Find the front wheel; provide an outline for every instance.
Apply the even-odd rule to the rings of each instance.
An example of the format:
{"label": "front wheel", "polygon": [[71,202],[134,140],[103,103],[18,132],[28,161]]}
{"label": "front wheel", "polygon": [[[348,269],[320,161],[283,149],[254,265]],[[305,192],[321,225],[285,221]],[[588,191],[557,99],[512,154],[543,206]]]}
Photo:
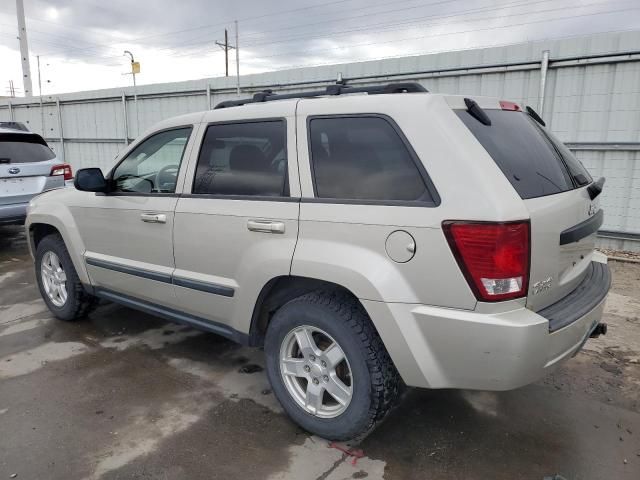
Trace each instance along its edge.
{"label": "front wheel", "polygon": [[387,413],[397,396],[400,384],[399,376],[380,338],[363,308],[357,300],[345,293],[320,291],[304,295],[287,303],[276,312],[268,327],[265,343],[268,376],[275,394],[290,417],[306,430],[331,440],[347,440],[364,436]]}
{"label": "front wheel", "polygon": [[51,312],[59,319],[67,321],[73,321],[85,317],[97,304],[97,298],[85,292],[84,288],[79,279],[61,235],[51,234],[42,239],[37,247],[35,256],[36,278],[41,295]]}

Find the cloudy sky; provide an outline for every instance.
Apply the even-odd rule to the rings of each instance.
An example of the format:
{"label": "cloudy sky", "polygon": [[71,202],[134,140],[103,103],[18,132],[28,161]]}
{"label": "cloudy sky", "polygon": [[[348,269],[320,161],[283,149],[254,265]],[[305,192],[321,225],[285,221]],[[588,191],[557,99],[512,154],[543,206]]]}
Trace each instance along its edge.
{"label": "cloudy sky", "polygon": [[[636,0],[283,0],[276,1],[253,0],[24,0],[34,92],[38,94],[36,56],[40,56],[43,94],[47,94],[131,85],[128,62],[122,51],[130,50],[141,63],[142,72],[136,79],[142,84],[220,76],[224,76],[224,54],[214,41],[223,41],[225,28],[229,29],[230,43],[235,43],[234,20],[239,20],[241,74],[313,65],[348,62],[572,36],[590,33],[640,29],[640,3]],[[22,79],[16,21],[15,0],[0,0],[0,96],[7,94],[9,80],[13,80],[18,94],[22,93]],[[230,74],[235,73],[235,65],[230,63]],[[236,58],[231,50],[230,62]]]}

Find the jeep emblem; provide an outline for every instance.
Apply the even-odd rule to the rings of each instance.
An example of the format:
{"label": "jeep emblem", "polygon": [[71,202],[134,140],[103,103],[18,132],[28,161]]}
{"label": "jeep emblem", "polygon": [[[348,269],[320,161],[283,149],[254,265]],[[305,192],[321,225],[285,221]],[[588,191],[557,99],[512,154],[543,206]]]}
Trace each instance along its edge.
{"label": "jeep emblem", "polygon": [[8,170],[9,175],[10,174],[16,174],[20,173],[20,169],[16,167],[13,167]]}

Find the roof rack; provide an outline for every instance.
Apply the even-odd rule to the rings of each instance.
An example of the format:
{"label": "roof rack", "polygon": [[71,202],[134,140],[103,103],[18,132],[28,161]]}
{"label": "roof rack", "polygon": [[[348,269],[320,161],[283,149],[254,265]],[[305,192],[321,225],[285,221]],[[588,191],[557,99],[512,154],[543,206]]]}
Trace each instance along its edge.
{"label": "roof rack", "polygon": [[384,85],[363,86],[355,87],[342,84],[336,84],[327,86],[324,90],[306,92],[283,94],[275,94],[270,90],[266,90],[254,94],[252,98],[224,101],[217,104],[213,109],[220,109],[254,103],[260,103],[269,101],[298,98],[310,98],[324,96],[334,96],[354,93],[381,94],[404,93],[424,93],[429,91],[418,83],[412,82],[407,83],[392,83]]}

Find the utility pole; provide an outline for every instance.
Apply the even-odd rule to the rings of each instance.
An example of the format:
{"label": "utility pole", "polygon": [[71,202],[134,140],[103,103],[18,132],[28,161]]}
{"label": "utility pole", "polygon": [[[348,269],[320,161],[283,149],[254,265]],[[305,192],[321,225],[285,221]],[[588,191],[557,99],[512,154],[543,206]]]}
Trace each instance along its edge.
{"label": "utility pole", "polygon": [[44,115],[43,108],[42,89],[41,78],[40,59],[40,55],[37,55],[38,82],[39,90],[39,104],[41,120],[41,132],[43,137],[45,136]]}
{"label": "utility pole", "polygon": [[22,66],[24,91],[25,97],[32,97],[32,85],[30,69],[28,43],[27,36],[23,0],[16,0],[16,8],[19,34],[18,39],[19,39],[21,60]]}
{"label": "utility pole", "polygon": [[42,89],[41,78],[40,59],[40,55],[36,55],[37,61],[38,78],[39,96],[42,97]]}
{"label": "utility pole", "polygon": [[230,49],[234,49],[235,47],[234,46],[229,44],[228,39],[228,31],[229,30],[225,29],[225,38],[224,43],[217,41],[214,43],[219,46],[224,50],[225,54],[225,75],[227,78],[229,73],[228,64],[228,50]]}
{"label": "utility pole", "polygon": [[228,77],[228,51],[229,47],[228,40],[228,32],[226,28],[225,29],[225,44],[224,48],[225,52],[225,76]]}
{"label": "utility pole", "polygon": [[240,77],[239,54],[239,42],[238,21],[236,20],[234,21],[235,25],[235,40],[236,62],[237,85],[237,94],[239,97],[240,93]]}

